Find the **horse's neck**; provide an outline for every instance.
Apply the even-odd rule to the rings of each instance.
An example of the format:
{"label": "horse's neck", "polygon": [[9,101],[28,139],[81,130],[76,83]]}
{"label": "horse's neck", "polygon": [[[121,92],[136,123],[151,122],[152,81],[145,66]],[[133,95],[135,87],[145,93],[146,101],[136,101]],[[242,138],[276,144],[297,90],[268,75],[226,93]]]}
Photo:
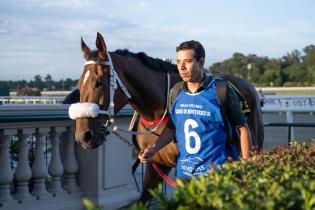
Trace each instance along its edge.
{"label": "horse's neck", "polygon": [[[117,60],[116,65],[119,70],[125,84],[132,97],[129,101],[129,104],[143,117],[149,120],[154,119],[161,117],[163,113],[166,108],[167,98],[167,77],[165,72],[158,72],[151,69],[145,66],[139,61],[133,58],[127,58],[119,56],[113,58]],[[179,80],[179,75],[173,72],[170,76],[170,87]]]}

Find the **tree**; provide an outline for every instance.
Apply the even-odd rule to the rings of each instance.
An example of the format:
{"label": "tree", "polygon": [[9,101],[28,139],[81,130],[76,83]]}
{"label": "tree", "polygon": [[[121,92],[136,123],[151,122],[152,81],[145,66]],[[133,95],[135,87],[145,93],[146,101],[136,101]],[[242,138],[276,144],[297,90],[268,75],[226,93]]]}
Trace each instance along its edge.
{"label": "tree", "polygon": [[307,69],[303,64],[296,64],[286,67],[283,71],[285,75],[286,73],[288,80],[285,84],[287,86],[301,86],[310,85],[311,82],[310,79]]}
{"label": "tree", "polygon": [[73,85],[73,80],[72,80],[69,78],[67,78],[64,82],[64,89],[67,90],[71,90],[71,88]]}
{"label": "tree", "polygon": [[53,90],[53,83],[52,76],[49,74],[47,74],[45,78],[45,86],[49,92],[50,91]]}
{"label": "tree", "polygon": [[303,56],[303,62],[307,67],[315,65],[315,47],[314,45],[310,45],[306,47],[303,50],[303,51],[305,54],[305,56]]}
{"label": "tree", "polygon": [[290,53],[288,53],[280,59],[282,67],[283,68],[285,68],[291,65],[297,64],[301,63],[302,59],[301,52],[297,51],[299,50],[294,50]]}
{"label": "tree", "polygon": [[279,64],[278,60],[274,59],[271,59],[267,61],[263,67],[264,71],[262,75],[259,79],[259,83],[266,86],[282,86],[283,84],[283,78],[280,64]]}
{"label": "tree", "polygon": [[42,77],[39,75],[35,75],[34,78],[34,85],[33,83],[34,87],[35,87],[39,89],[39,90],[43,90],[44,86],[44,82],[42,81]]}
{"label": "tree", "polygon": [[306,47],[303,50],[305,54],[305,56],[303,58],[303,63],[305,66],[307,70],[309,76],[310,82],[313,86],[315,83],[315,47],[314,45],[310,45]]}

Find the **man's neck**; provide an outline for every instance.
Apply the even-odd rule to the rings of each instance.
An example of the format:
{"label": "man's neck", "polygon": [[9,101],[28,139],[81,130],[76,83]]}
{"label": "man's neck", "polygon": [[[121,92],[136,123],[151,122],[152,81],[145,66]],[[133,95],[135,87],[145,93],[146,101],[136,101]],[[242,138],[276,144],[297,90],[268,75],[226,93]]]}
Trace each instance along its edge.
{"label": "man's neck", "polygon": [[199,88],[201,84],[202,83],[197,83],[187,82],[187,90],[188,88],[189,92],[194,93],[196,93]]}
{"label": "man's neck", "polygon": [[187,82],[187,89],[192,93],[196,93],[200,87],[204,78],[204,74],[202,72],[198,78],[197,78],[196,82]]}

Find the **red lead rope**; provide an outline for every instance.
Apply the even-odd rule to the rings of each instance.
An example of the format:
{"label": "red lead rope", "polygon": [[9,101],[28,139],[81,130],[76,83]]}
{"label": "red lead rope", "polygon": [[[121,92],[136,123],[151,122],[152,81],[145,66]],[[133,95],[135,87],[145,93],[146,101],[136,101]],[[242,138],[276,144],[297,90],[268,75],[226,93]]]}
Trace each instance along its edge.
{"label": "red lead rope", "polygon": [[152,164],[154,168],[157,172],[164,180],[166,182],[171,186],[174,188],[176,188],[176,184],[175,181],[174,181],[163,172],[158,166],[159,165],[157,165],[153,162]]}
{"label": "red lead rope", "polygon": [[[154,126],[160,123],[163,125],[166,125],[169,119],[169,118],[167,115],[164,119],[163,118],[161,123],[160,120],[162,119],[157,119],[149,121],[141,117],[139,122],[145,126]],[[164,180],[166,182],[171,186],[174,188],[176,188],[176,183],[169,177],[153,162],[152,163],[152,164],[154,168],[157,172]]]}

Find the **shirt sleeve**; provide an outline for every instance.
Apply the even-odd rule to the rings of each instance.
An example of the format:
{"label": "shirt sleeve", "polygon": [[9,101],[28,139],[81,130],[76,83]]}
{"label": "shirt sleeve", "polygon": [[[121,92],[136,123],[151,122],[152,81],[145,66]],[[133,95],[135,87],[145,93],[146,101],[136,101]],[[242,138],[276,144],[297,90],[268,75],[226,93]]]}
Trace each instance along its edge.
{"label": "shirt sleeve", "polygon": [[227,84],[227,96],[226,100],[227,104],[227,117],[230,122],[236,127],[240,127],[244,126],[246,122],[244,114],[241,109],[240,102],[238,97],[236,93],[229,84],[228,86]]}

